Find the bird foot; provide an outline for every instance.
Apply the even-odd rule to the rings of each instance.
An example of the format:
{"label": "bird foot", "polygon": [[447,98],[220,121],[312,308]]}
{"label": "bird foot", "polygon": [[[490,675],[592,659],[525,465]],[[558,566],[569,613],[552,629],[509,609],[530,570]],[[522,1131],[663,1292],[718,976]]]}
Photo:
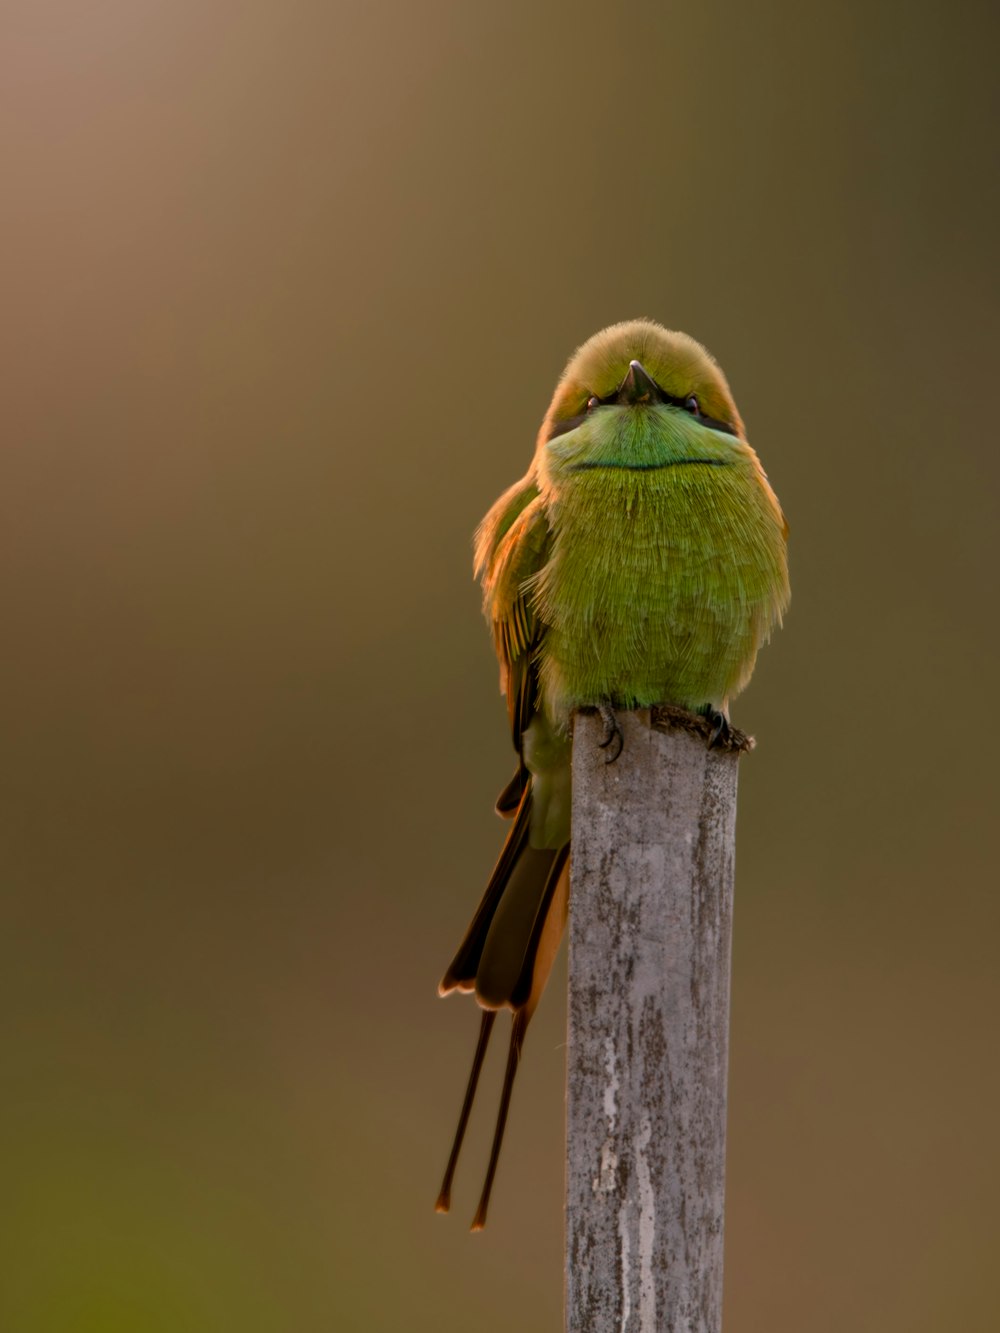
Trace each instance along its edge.
{"label": "bird foot", "polygon": [[615,762],[622,752],[624,740],[622,729],[609,699],[604,699],[598,706],[598,710],[604,725],[604,737],[599,743],[600,748],[609,750],[604,762],[608,764]]}
{"label": "bird foot", "polygon": [[723,747],[727,745],[731,738],[731,727],[728,719],[724,713],[711,708],[707,713],[707,718],[712,728],[708,741],[708,749]]}

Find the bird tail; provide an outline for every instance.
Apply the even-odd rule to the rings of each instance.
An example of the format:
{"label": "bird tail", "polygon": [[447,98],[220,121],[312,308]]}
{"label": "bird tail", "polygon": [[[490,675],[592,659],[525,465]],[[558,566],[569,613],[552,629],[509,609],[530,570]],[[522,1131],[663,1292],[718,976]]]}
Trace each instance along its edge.
{"label": "bird tail", "polygon": [[440,984],[439,993],[474,992],[483,1011],[477,1044],[455,1135],[436,1207],[439,1212],[449,1211],[451,1186],[497,1011],[508,1006],[513,1012],[510,1044],[490,1158],[473,1230],[484,1226],[525,1033],[551,971],[565,922],[568,896],[568,844],[555,850],[530,847],[531,779],[527,777],[511,827],[480,904],[457,951]]}

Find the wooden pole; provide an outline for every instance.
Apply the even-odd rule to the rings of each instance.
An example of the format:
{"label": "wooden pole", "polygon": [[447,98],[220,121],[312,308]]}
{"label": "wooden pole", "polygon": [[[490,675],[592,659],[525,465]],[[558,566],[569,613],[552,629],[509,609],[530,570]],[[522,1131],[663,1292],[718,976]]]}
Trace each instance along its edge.
{"label": "wooden pole", "polygon": [[738,732],[726,748],[707,750],[708,723],[681,710],[663,708],[620,715],[625,743],[617,762],[606,764],[600,716],[581,712],[574,727],[567,1107],[567,1333],[721,1333],[726,1095],[731,929],[738,754],[753,743]]}

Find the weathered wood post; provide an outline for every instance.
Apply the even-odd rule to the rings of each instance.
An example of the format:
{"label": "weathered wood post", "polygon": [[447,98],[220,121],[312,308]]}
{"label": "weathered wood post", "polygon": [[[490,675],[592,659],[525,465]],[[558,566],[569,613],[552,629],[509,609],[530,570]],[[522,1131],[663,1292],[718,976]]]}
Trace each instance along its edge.
{"label": "weathered wood post", "polygon": [[721,1333],[728,1015],[738,752],[752,743],[738,732],[726,749],[707,750],[708,723],[676,708],[620,715],[625,745],[617,762],[606,764],[599,716],[578,714],[574,728],[567,1113],[567,1333]]}

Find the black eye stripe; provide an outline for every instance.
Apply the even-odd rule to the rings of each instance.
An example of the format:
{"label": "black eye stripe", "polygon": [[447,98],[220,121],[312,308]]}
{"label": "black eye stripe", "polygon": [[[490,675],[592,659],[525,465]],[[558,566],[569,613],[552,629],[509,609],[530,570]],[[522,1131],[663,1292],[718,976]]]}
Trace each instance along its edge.
{"label": "black eye stripe", "polygon": [[[547,437],[547,442],[576,429],[587,419],[588,412],[584,412],[569,418],[558,420],[553,424]],[[723,421],[707,416],[702,411],[696,419],[703,425],[709,428],[734,436],[738,434],[733,426]],[[666,403],[686,411],[684,407],[685,399],[677,399],[664,395]],[[613,397],[600,401],[602,405],[607,405]]]}
{"label": "black eye stripe", "polygon": [[561,435],[574,430],[580,426],[587,418],[587,414],[585,413],[573,417],[557,421],[553,424],[547,437],[549,441]]}
{"label": "black eye stripe", "polygon": [[735,437],[738,434],[733,426],[720,420],[713,418],[701,413],[698,419],[704,425],[712,429],[726,433]]}

